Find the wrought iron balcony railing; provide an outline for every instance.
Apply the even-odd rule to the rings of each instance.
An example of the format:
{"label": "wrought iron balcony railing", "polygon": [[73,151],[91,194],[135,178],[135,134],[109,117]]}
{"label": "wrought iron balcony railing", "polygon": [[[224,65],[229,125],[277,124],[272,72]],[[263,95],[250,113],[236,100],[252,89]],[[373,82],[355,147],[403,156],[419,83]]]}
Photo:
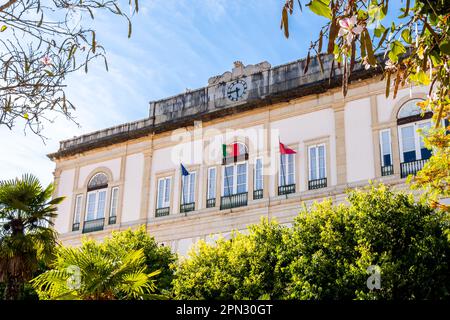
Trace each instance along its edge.
{"label": "wrought iron balcony railing", "polygon": [[295,184],[291,184],[287,185],[283,185],[278,187],[278,195],[286,195],[291,193],[295,193]]}
{"label": "wrought iron balcony railing", "polygon": [[311,190],[323,188],[327,187],[327,178],[322,178],[318,179],[310,180],[308,182],[308,189]]}
{"label": "wrought iron balcony railing", "polygon": [[165,207],[163,208],[157,208],[155,213],[155,217],[160,217],[169,215],[170,207]]}
{"label": "wrought iron balcony railing", "polygon": [[222,196],[221,199],[220,210],[225,209],[235,208],[237,207],[246,206],[248,202],[248,194],[249,193],[245,192],[244,193],[232,194],[234,195],[226,196]]}
{"label": "wrought iron balcony railing", "polygon": [[400,164],[400,166],[401,178],[405,178],[409,175],[414,175],[423,168],[423,167],[428,160],[429,159],[424,159],[420,160],[417,160],[408,162],[404,162]]}
{"label": "wrought iron balcony railing", "polygon": [[110,216],[108,222],[109,225],[115,224],[117,220],[117,217],[115,216]]}
{"label": "wrought iron balcony railing", "polygon": [[393,175],[394,173],[393,165],[384,165],[386,166],[381,166],[381,175],[384,176]]}
{"label": "wrought iron balcony railing", "polygon": [[192,211],[196,210],[195,209],[195,202],[193,202],[191,203],[181,204],[180,209],[180,213],[184,213]]}
{"label": "wrought iron balcony railing", "polygon": [[88,220],[84,222],[83,227],[82,233],[88,233],[103,230],[104,226],[104,222],[105,220],[104,218],[101,218],[93,220]]}
{"label": "wrought iron balcony railing", "polygon": [[210,198],[212,199],[207,199],[206,203],[206,207],[209,208],[215,207],[216,201],[216,199],[214,198]]}
{"label": "wrought iron balcony railing", "polygon": [[78,222],[74,223],[73,223],[72,227],[72,231],[78,231],[80,227],[80,223]]}
{"label": "wrought iron balcony railing", "polygon": [[253,193],[253,199],[255,200],[264,198],[263,197],[263,189],[257,189],[259,190],[254,190]]}

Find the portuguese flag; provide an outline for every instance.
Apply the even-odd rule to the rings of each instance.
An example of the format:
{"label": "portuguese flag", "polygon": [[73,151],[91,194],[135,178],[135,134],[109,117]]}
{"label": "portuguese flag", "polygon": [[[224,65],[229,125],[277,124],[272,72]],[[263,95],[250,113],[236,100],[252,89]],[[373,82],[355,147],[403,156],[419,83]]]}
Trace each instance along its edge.
{"label": "portuguese flag", "polygon": [[227,144],[222,144],[223,157],[225,158],[230,157],[238,156],[239,154],[239,152],[238,143],[232,143],[234,144],[225,145]]}

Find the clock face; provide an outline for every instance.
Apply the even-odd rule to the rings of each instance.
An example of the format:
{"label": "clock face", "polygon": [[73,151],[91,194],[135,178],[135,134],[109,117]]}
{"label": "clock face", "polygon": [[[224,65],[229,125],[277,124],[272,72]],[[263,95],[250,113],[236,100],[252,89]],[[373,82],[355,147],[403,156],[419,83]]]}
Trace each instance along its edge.
{"label": "clock face", "polygon": [[247,83],[243,80],[235,80],[235,81],[228,85],[227,91],[227,95],[230,100],[234,101],[238,101],[247,91]]}

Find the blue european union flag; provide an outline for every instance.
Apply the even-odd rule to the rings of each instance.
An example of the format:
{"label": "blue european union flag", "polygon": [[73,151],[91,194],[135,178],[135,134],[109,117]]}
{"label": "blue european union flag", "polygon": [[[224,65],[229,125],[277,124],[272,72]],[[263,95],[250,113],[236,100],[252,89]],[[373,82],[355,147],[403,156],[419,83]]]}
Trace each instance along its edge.
{"label": "blue european union flag", "polygon": [[183,176],[186,176],[190,174],[187,169],[182,165],[184,164],[180,164],[181,166],[181,172]]}

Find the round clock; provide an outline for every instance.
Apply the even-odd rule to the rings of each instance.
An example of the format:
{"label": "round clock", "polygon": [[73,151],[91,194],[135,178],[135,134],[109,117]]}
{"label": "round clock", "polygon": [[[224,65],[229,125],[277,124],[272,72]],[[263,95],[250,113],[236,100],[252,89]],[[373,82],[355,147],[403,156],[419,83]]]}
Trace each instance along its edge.
{"label": "round clock", "polygon": [[227,91],[227,95],[230,100],[235,101],[239,100],[246,92],[247,90],[247,83],[243,80],[235,80],[235,81],[228,85]]}

